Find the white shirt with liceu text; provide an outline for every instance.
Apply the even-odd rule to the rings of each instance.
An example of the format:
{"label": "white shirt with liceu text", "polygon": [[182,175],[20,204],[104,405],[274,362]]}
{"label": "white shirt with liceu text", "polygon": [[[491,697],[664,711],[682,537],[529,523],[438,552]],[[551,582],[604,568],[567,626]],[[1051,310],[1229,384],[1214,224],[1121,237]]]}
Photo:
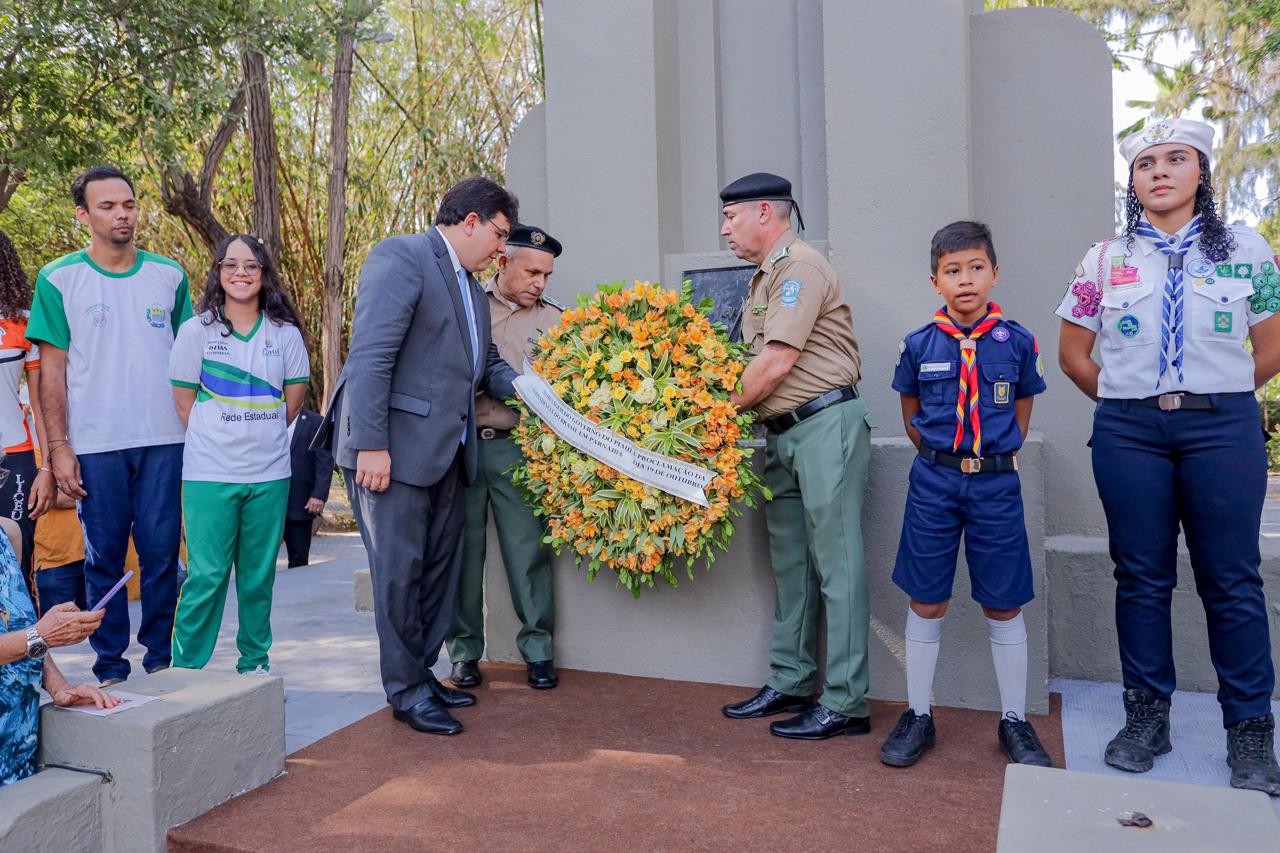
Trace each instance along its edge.
{"label": "white shirt with liceu text", "polygon": [[[1114,237],[1092,247],[1077,268],[1055,313],[1065,320],[1098,332],[1099,398],[1138,399],[1174,392],[1205,394],[1254,391],[1254,360],[1244,347],[1250,328],[1280,310],[1280,263],[1266,240],[1250,227],[1229,225],[1237,247],[1226,260],[1207,259],[1198,236],[1183,257],[1183,380],[1173,364],[1177,343],[1171,333],[1166,351],[1168,367],[1161,377],[1159,363],[1163,338],[1162,315],[1169,261],[1152,239],[1139,235]],[[1191,222],[1176,235],[1164,235],[1174,247],[1180,244]]]}
{"label": "white shirt with liceu text", "polygon": [[183,480],[231,483],[260,483],[289,478],[291,473],[284,387],[309,381],[309,361],[302,335],[293,324],[277,325],[262,316],[248,336],[232,332],[209,311],[185,322],[179,330],[170,362],[170,382],[175,386],[193,389],[197,394],[189,416],[183,462]]}
{"label": "white shirt with liceu text", "polygon": [[139,249],[133,269],[117,274],[99,268],[83,249],[49,263],[38,274],[26,338],[66,350],[67,420],[68,436],[75,453],[84,454],[183,442],[183,432],[166,379],[170,353],[178,326],[191,314],[188,279],[182,268],[173,260]]}

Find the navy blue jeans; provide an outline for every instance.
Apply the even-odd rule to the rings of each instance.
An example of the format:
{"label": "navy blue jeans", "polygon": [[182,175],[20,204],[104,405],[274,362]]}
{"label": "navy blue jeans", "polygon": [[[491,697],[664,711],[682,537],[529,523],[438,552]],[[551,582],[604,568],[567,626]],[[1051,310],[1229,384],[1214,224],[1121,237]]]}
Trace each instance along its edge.
{"label": "navy blue jeans", "polygon": [[[85,588],[90,607],[122,577],[129,537],[133,537],[140,565],[142,618],[136,638],[146,649],[142,663],[147,671],[170,665],[170,644],[177,598],[177,565],[181,518],[181,477],[183,445],[179,443],[79,455],[85,497],[79,504],[79,515],[85,534]],[[121,590],[107,606],[102,626],[89,638],[97,657],[92,671],[101,680],[127,677],[131,667],[124,655],[131,639],[127,597]]]}
{"label": "navy blue jeans", "polygon": [[1266,485],[1266,457],[1257,404],[1252,394],[1215,395],[1213,409],[1166,412],[1122,401],[1102,400],[1095,411],[1092,450],[1094,476],[1108,521],[1110,550],[1117,582],[1116,615],[1124,686],[1149,690],[1158,698],[1168,699],[1175,688],[1170,607],[1177,580],[1177,543],[1180,524],[1185,535],[1197,590],[1206,612],[1210,655],[1219,679],[1218,697],[1226,726],[1269,713],[1274,676],[1260,566],[1259,526]]}
{"label": "navy blue jeans", "polygon": [[38,610],[42,614],[55,605],[67,602],[75,603],[82,610],[89,606],[85,599],[84,561],[80,560],[63,566],[42,569],[36,572],[38,600]]}

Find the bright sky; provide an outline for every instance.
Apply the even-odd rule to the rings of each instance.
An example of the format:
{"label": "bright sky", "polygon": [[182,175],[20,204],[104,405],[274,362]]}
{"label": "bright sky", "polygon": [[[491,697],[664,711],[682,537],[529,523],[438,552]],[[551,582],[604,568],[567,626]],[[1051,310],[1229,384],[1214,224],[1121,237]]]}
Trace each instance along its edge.
{"label": "bright sky", "polygon": [[[1140,62],[1130,61],[1128,71],[1113,71],[1113,134],[1147,115],[1145,109],[1126,106],[1126,102],[1132,100],[1152,100],[1156,91],[1156,83]],[[1158,47],[1153,58],[1158,62],[1174,66],[1186,61],[1194,49],[1191,42],[1186,40],[1179,42],[1166,38]],[[1248,224],[1256,226],[1259,217],[1250,212],[1232,208],[1225,217],[1230,221],[1242,220]],[[1128,175],[1126,165],[1117,152],[1114,160],[1116,181],[1122,185],[1127,185]],[[1202,118],[1197,115],[1189,117]]]}

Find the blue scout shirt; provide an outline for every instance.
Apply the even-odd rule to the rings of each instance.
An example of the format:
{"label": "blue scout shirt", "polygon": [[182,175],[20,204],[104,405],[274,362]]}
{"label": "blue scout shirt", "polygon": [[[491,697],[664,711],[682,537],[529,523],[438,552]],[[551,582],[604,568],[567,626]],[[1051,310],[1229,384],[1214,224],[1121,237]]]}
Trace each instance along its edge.
{"label": "blue scout shirt", "polygon": [[[1046,389],[1042,365],[1033,334],[1017,323],[1004,319],[976,341],[979,378],[979,406],[983,456],[1013,453],[1021,447],[1022,439],[1015,417],[1014,400],[1039,394]],[[966,413],[964,438],[958,451],[953,451],[959,383],[960,353],[959,342],[930,322],[908,334],[902,341],[892,386],[898,393],[920,397],[921,409],[910,421],[920,434],[924,445],[935,450],[968,454],[973,438],[971,421]],[[974,326],[961,326],[967,335]]]}

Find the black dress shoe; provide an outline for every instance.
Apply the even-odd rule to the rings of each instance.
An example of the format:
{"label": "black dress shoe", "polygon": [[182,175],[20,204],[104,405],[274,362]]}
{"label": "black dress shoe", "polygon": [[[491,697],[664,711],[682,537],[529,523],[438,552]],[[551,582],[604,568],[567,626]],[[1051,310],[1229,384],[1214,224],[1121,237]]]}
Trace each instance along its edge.
{"label": "black dress shoe", "polygon": [[838,735],[857,735],[869,733],[869,717],[849,717],[833,711],[820,704],[814,704],[809,710],[791,719],[775,722],[770,725],[771,734],[781,737],[809,740],[817,740],[826,739]]}
{"label": "black dress shoe", "polygon": [[558,675],[551,660],[527,663],[527,681],[530,687],[536,689],[548,689],[556,687],[558,683]]}
{"label": "black dress shoe", "polygon": [[444,685],[437,680],[433,678],[430,683],[431,692],[437,701],[446,708],[453,709],[473,705],[476,701],[475,695],[465,691],[451,688]]}
{"label": "black dress shoe", "polygon": [[452,664],[451,679],[457,687],[465,688],[478,686],[482,680],[481,674],[477,661],[457,661]]}
{"label": "black dress shoe", "polygon": [[434,698],[424,700],[404,711],[393,709],[393,718],[407,723],[411,728],[424,733],[444,735],[451,735],[462,731],[464,725],[456,719]]}
{"label": "black dress shoe", "polygon": [[786,712],[806,711],[810,706],[811,699],[781,693],[766,685],[752,697],[743,701],[723,706],[722,711],[726,717],[737,719],[758,718]]}

